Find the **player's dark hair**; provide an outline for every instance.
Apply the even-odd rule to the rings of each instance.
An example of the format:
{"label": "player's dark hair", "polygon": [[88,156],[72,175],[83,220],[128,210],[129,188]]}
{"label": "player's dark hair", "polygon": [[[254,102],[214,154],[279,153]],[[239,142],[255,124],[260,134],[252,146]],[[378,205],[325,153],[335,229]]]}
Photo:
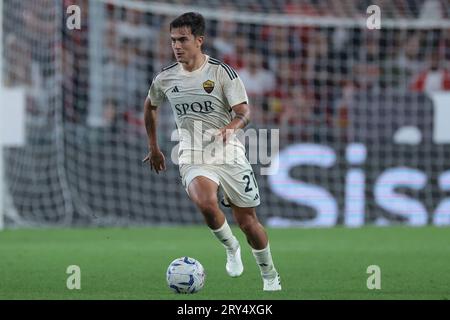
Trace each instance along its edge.
{"label": "player's dark hair", "polygon": [[204,36],[205,30],[205,22],[204,18],[201,14],[194,12],[188,12],[181,15],[175,19],[170,23],[170,32],[173,28],[190,27],[191,33],[195,36]]}

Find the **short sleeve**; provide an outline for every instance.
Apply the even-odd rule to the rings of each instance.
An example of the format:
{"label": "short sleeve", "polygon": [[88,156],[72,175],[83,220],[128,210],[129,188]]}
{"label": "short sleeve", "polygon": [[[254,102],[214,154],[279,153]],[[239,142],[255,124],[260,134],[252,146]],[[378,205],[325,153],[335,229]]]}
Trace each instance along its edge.
{"label": "short sleeve", "polygon": [[223,90],[224,94],[231,108],[232,107],[241,103],[248,103],[248,97],[246,92],[245,87],[241,79],[236,72],[232,68],[225,64],[222,64],[221,68],[222,73],[221,78],[222,76]]}
{"label": "short sleeve", "polygon": [[156,107],[157,107],[161,106],[164,101],[165,97],[164,93],[161,88],[158,79],[158,77],[155,77],[151,85],[148,93],[148,97],[150,100],[152,105]]}

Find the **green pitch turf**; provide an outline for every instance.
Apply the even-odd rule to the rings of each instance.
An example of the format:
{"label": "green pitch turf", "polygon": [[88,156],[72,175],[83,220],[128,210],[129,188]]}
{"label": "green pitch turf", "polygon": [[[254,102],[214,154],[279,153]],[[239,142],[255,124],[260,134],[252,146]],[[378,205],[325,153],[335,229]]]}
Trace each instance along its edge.
{"label": "green pitch turf", "polygon": [[[205,227],[100,229],[63,229],[7,230],[0,233],[0,299],[203,299],[222,299],[226,300],[257,299],[450,299],[450,230],[446,228],[366,227],[359,229],[334,228],[328,229],[268,229],[274,261],[281,275],[283,291],[268,293],[262,291],[262,283],[250,249],[239,229],[233,229],[241,242],[243,261],[246,269],[240,278],[229,278],[225,271],[225,251]],[[205,267],[207,274],[205,288],[195,295],[178,295],[170,292],[165,283],[166,268],[173,259],[185,255],[198,259]],[[68,265],[78,265],[81,269],[81,290],[68,290],[66,285]],[[368,290],[366,284],[369,276],[366,272],[369,265],[378,265],[381,269],[381,290]]]}

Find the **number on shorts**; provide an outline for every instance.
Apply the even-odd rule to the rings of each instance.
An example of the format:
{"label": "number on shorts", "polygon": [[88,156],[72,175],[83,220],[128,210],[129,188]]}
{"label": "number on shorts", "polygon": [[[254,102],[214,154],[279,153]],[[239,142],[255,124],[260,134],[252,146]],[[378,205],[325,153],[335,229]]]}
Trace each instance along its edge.
{"label": "number on shorts", "polygon": [[250,186],[250,177],[249,175],[245,175],[244,177],[243,175],[243,180],[247,181],[246,188],[245,187],[245,192],[249,192],[253,190]]}

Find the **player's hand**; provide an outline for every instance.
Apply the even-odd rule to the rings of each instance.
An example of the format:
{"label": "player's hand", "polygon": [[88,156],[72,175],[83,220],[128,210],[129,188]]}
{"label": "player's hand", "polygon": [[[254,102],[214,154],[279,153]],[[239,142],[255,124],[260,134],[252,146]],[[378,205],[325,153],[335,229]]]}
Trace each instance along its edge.
{"label": "player's hand", "polygon": [[148,155],[142,160],[143,163],[148,162],[149,162],[151,170],[155,170],[156,173],[159,174],[159,171],[166,171],[165,160],[164,154],[160,151],[158,150],[156,151],[150,151]]}
{"label": "player's hand", "polygon": [[220,128],[216,135],[216,139],[226,144],[230,139],[234,133],[234,130],[229,128],[230,127],[225,126],[225,127]]}

